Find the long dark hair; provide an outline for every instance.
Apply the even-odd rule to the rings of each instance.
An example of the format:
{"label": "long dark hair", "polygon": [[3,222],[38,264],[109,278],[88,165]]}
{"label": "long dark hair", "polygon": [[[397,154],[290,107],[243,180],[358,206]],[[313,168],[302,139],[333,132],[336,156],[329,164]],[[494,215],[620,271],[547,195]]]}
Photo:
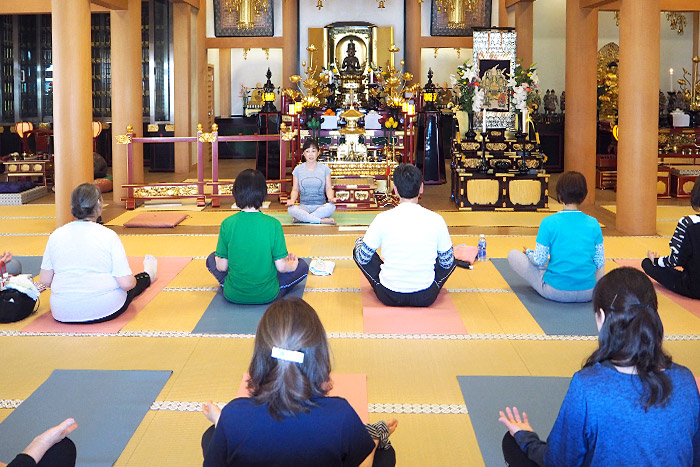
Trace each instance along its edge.
{"label": "long dark hair", "polygon": [[599,334],[599,348],[591,354],[585,363],[584,367],[608,361],[618,366],[634,366],[643,385],[642,404],[646,410],[653,406],[664,406],[672,392],[672,383],[663,370],[670,368],[673,359],[662,349],[663,333],[663,326],[657,310],[658,306],[655,290],[649,278],[643,273],[630,267],[623,267],[612,270],[597,283],[593,293],[593,304],[595,313],[605,312],[605,319]]}
{"label": "long dark hair", "polygon": [[[260,404],[266,404],[271,415],[277,419],[308,411],[314,404],[310,398],[317,396],[325,396],[331,388],[330,379],[330,361],[328,344],[325,330],[315,310],[300,298],[290,298],[276,301],[270,305],[262,317],[257,329],[253,356],[249,369],[250,378],[248,388],[253,399]],[[303,353],[303,362],[299,363],[271,357],[273,347]]]}

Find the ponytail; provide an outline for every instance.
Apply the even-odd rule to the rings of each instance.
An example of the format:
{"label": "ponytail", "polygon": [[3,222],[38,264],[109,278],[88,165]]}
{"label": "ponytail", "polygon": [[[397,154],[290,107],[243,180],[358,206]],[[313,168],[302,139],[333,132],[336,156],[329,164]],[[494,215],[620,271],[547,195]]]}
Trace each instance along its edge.
{"label": "ponytail", "polygon": [[595,311],[603,310],[606,316],[599,335],[599,347],[585,362],[584,367],[607,361],[619,366],[634,366],[644,388],[640,401],[646,410],[654,406],[664,406],[672,393],[672,383],[664,371],[672,366],[672,358],[665,353],[662,347],[663,335],[663,326],[657,311],[657,298],[651,282],[646,275],[632,268],[619,268],[610,272],[599,281],[595,288],[593,302]]}

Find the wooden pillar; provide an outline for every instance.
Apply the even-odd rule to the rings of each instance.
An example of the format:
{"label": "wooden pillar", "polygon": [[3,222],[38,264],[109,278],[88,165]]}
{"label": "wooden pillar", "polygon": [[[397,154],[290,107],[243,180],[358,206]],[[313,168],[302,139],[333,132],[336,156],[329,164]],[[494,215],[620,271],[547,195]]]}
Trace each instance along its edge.
{"label": "wooden pillar", "polygon": [[[112,136],[124,134],[128,125],[133,125],[135,136],[141,136],[143,127],[142,91],[142,57],[141,34],[141,0],[128,0],[128,10],[118,10],[110,12],[111,35],[112,91]],[[127,183],[127,163],[126,146],[118,144],[112,137],[112,148],[113,202],[122,205],[126,203],[120,199],[126,196],[126,190],[122,186]],[[137,144],[133,145],[134,181],[138,183],[144,182],[143,162],[143,145]]]}
{"label": "wooden pillar", "polygon": [[523,67],[528,68],[533,62],[533,46],[534,10],[532,1],[521,1],[515,4],[515,27],[517,35],[517,51],[516,55],[518,59],[522,60]]}
{"label": "wooden pillar", "polygon": [[194,124],[201,123],[204,125],[204,131],[207,132],[211,131],[207,89],[208,71],[208,64],[207,51],[205,43],[206,35],[206,9],[207,1],[199,0],[200,6],[197,12],[196,20],[196,77],[197,103],[197,121],[193,122]]}
{"label": "wooden pillar", "polygon": [[298,21],[298,12],[299,0],[283,0],[283,61],[282,66],[283,80],[282,87],[290,87],[289,77],[299,73],[299,44]]}
{"label": "wooden pillar", "polygon": [[585,175],[588,187],[588,196],[583,204],[592,204],[595,200],[595,167],[597,124],[597,76],[598,9],[581,9],[579,0],[567,0],[566,9],[566,74],[565,87],[568,91],[566,98],[565,141],[564,165],[566,170],[577,171]]}
{"label": "wooden pillar", "polygon": [[693,57],[699,56],[700,52],[700,12],[694,12],[693,15]]}
{"label": "wooden pillar", "polygon": [[79,184],[93,181],[92,104],[91,33],[90,0],[52,0],[52,32],[54,103],[54,136],[56,225],[60,226],[73,220],[70,207],[70,196],[73,189]]}
{"label": "wooden pillar", "polygon": [[506,0],[498,0],[499,1],[498,16],[498,26],[501,27],[507,27],[508,25],[508,14],[506,6]]}
{"label": "wooden pillar", "polygon": [[[191,7],[186,3],[173,3],[173,37],[177,39],[173,41],[173,62],[174,94],[173,98],[174,130],[175,136],[189,136],[194,130],[192,120],[192,55]],[[191,152],[190,144],[180,143],[175,143],[175,173],[186,173],[190,170]]]}
{"label": "wooden pillar", "polygon": [[656,227],[658,135],[658,100],[660,56],[660,15],[659,0],[620,0],[620,41],[618,119],[619,123],[619,140],[617,158],[617,205],[616,228],[621,232],[634,235],[652,235],[656,233]]}
{"label": "wooden pillar", "polygon": [[219,49],[219,77],[220,111],[220,115],[224,117],[231,117],[231,94],[232,90],[231,81],[231,51],[230,47],[225,49]]}
{"label": "wooden pillar", "polygon": [[[421,8],[423,4],[419,3],[415,0],[406,0],[405,5],[405,35],[404,39],[405,45],[403,52],[405,63],[405,69],[413,74],[416,78],[417,83],[421,81],[421,49],[420,42],[422,33],[421,30]],[[400,64],[395,62],[395,66],[400,69]]]}

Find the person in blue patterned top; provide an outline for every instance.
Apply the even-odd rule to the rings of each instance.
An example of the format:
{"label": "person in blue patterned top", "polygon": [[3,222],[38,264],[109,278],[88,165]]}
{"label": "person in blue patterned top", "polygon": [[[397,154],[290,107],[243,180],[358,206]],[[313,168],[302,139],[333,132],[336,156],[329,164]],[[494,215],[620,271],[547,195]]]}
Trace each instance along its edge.
{"label": "person in blue patterned top", "polygon": [[556,184],[556,190],[558,201],[564,204],[563,210],[545,218],[541,222],[536,240],[535,250],[524,247],[523,251],[511,250],[507,256],[511,268],[527,281],[543,298],[559,302],[587,302],[591,300],[592,292],[597,280],[603,276],[605,260],[602,232],[598,220],[579,211],[579,205],[586,199],[587,187],[585,178],[580,172],[570,171],[562,174]]}
{"label": "person in blue patterned top", "polygon": [[658,313],[658,304],[654,286],[645,274],[633,268],[621,267],[610,272],[598,282],[593,295],[593,308],[599,333],[597,349],[589,356],[582,369],[573,376],[557,418],[546,442],[541,440],[529,424],[527,413],[508,407],[500,413],[499,421],[509,429],[503,439],[504,458],[510,467],[533,466],[650,466],[687,467],[700,465],[700,397],[694,376],[688,368],[677,364],[663,351],[663,326]]}

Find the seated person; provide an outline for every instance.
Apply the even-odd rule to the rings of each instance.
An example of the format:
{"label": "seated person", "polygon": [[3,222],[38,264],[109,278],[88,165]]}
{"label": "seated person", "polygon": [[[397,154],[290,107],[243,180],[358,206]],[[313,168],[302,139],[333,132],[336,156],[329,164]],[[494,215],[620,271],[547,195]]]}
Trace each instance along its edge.
{"label": "seated person", "polygon": [[242,304],[265,304],[283,296],[295,285],[303,280],[308,274],[308,264],[294,254],[288,253],[281,224],[277,219],[262,213],[260,209],[267,194],[267,186],[265,178],[258,170],[246,169],[237,176],[233,188],[234,197],[241,211],[225,219],[221,224],[216,251],[210,254],[206,261],[207,267],[223,288],[224,297],[230,302]]}
{"label": "seated person", "polygon": [[[419,205],[418,198],[423,191],[422,175],[419,169],[409,164],[399,164],[393,172],[394,191],[400,198],[400,203],[397,207],[377,215],[370,225],[364,237],[357,239],[353,254],[356,263],[369,282],[380,301],[387,306],[427,307],[434,303],[443,285],[455,268],[453,249],[446,223],[441,216]],[[375,251],[381,247],[382,259]]]}
{"label": "seated person", "polygon": [[598,220],[579,211],[579,206],[587,196],[587,185],[584,176],[578,172],[570,171],[562,174],[557,181],[556,190],[558,201],[564,204],[563,210],[546,217],[542,220],[537,234],[535,251],[524,247],[523,251],[511,250],[508,255],[509,266],[531,285],[544,298],[559,302],[587,302],[591,300],[593,288],[599,278],[603,276],[605,260],[602,232]]}
{"label": "seated person", "polygon": [[115,232],[97,223],[102,211],[103,202],[100,189],[92,183],[84,183],[75,188],[71,195],[71,211],[76,220],[58,228],[49,237],[43,257],[39,278],[41,283],[51,288],[50,307],[54,319],[60,322],[88,324],[112,320],[124,313],[133,299],[144,291],[156,279],[157,261],[153,256],[147,254],[143,262],[144,271],[133,277],[123,245]]}
{"label": "seated person", "polygon": [[[315,139],[307,138],[303,146],[303,163],[294,168],[292,173],[293,179],[293,187],[289,198],[286,203],[288,207],[288,212],[295,222],[335,224],[335,220],[331,217],[335,210],[334,204],[337,200],[334,196],[331,180],[331,170],[324,164],[317,161],[320,152],[319,143]],[[296,199],[300,197],[300,205],[295,205]]]}
{"label": "seated person", "polygon": [[527,414],[514,407],[501,411],[499,420],[508,428],[502,443],[505,460],[508,466],[696,466],[700,464],[700,398],[694,376],[688,368],[672,362],[672,358],[663,351],[663,326],[658,313],[657,297],[652,283],[642,272],[632,268],[622,267],[610,272],[599,281],[593,292],[593,310],[599,333],[598,348],[590,355],[580,371],[574,374],[555,423],[546,442],[541,440],[529,424]]}
{"label": "seated person", "polygon": [[22,273],[22,266],[20,262],[16,259],[14,259],[12,253],[8,251],[9,252],[3,252],[0,255],[0,263],[4,263],[6,270],[9,275],[18,275]]}
{"label": "seated person", "polygon": [[326,332],[315,310],[300,298],[276,300],[265,312],[260,321],[256,332],[253,355],[248,372],[250,397],[242,397],[231,400],[222,410],[211,402],[203,406],[204,413],[213,424],[202,437],[205,467],[246,466],[292,466],[317,467],[344,466],[382,466],[391,467],[395,465],[395,453],[387,438],[397,427],[397,420],[365,426],[355,411],[344,398],[327,396],[331,386],[330,374],[331,365]]}
{"label": "seated person", "polygon": [[78,426],[74,419],[70,418],[65,420],[60,424],[49,429],[35,437],[33,441],[9,464],[0,463],[0,466],[15,467],[71,467],[75,466],[76,460],[76,446],[67,436],[75,430]]}
{"label": "seated person", "polygon": [[[693,214],[680,219],[673,235],[669,243],[671,250],[669,256],[659,257],[656,252],[648,251],[648,258],[642,261],[642,267],[646,274],[668,289],[681,295],[696,299],[700,298],[700,214]],[[698,176],[691,192],[690,201],[691,207],[696,211],[700,211],[700,178]],[[682,268],[682,270],[675,269],[678,267]]]}

